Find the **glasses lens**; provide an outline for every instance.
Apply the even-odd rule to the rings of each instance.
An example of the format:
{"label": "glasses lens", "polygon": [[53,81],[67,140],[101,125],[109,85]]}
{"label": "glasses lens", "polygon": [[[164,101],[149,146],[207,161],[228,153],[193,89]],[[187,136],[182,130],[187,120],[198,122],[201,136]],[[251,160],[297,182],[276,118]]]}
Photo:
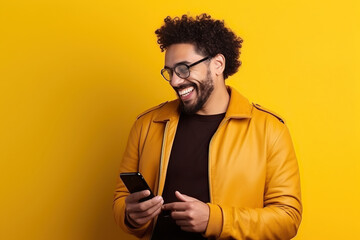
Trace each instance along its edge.
{"label": "glasses lens", "polygon": [[181,78],[185,78],[189,77],[189,69],[186,65],[182,64],[181,64],[179,66],[178,64],[175,68],[175,71],[177,75]]}
{"label": "glasses lens", "polygon": [[161,70],[161,75],[166,79],[164,80],[170,81],[171,77],[172,74],[170,69],[167,69],[165,68]]}

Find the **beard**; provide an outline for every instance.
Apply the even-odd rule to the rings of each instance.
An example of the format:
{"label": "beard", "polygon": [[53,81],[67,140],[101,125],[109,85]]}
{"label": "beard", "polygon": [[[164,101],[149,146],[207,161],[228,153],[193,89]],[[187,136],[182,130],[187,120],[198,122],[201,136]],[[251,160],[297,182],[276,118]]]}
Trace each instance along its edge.
{"label": "beard", "polygon": [[206,78],[201,82],[199,82],[199,85],[193,84],[188,84],[184,87],[182,86],[181,88],[190,87],[188,86],[193,86],[196,93],[197,98],[195,103],[191,104],[184,104],[184,102],[180,100],[180,110],[184,113],[190,115],[194,114],[200,110],[201,110],[203,106],[207,101],[214,89],[213,80],[211,76],[211,71],[208,69]]}

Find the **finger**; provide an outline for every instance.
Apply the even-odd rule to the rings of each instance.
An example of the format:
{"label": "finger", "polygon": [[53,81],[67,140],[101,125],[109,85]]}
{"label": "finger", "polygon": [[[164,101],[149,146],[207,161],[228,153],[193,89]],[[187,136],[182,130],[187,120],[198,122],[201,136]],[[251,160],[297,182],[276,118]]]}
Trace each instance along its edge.
{"label": "finger", "polygon": [[128,203],[137,202],[141,199],[150,195],[150,191],[148,190],[144,190],[142,191],[137,192],[133,193],[132,193],[126,197],[125,203],[126,201],[127,205]]}
{"label": "finger", "polygon": [[163,201],[160,202],[155,205],[144,211],[134,212],[130,214],[131,218],[134,219],[143,218],[147,217],[151,215],[156,211],[159,209],[161,210],[161,207],[163,203]]}
{"label": "finger", "polygon": [[171,217],[175,220],[187,220],[192,219],[189,215],[187,211],[172,211],[171,213]]}
{"label": "finger", "polygon": [[198,199],[188,196],[184,194],[182,194],[178,191],[175,191],[175,195],[179,200],[183,202],[194,201],[199,201]]}
{"label": "finger", "polygon": [[176,220],[176,224],[181,227],[187,227],[194,226],[187,220]]}
{"label": "finger", "polygon": [[174,202],[172,203],[164,204],[162,208],[163,210],[178,211],[184,211],[188,209],[188,203],[184,202]]}
{"label": "finger", "polygon": [[160,203],[162,204],[163,203],[163,199],[161,196],[157,196],[151,199],[140,203],[141,202],[135,202],[129,203],[126,205],[126,209],[129,213],[138,212],[142,212],[146,211],[156,205]]}
{"label": "finger", "polygon": [[141,218],[134,220],[132,221],[134,221],[139,225],[141,226],[142,225],[153,219],[154,217],[160,214],[161,210],[161,208],[158,208],[157,210],[148,216],[146,217]]}

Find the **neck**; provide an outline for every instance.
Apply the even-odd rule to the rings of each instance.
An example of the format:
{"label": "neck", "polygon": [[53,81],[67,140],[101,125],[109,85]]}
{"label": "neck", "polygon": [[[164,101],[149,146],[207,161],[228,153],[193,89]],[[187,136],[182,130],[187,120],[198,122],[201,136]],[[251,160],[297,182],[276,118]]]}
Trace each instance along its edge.
{"label": "neck", "polygon": [[207,101],[204,105],[202,109],[197,112],[197,114],[202,115],[213,115],[218,114],[225,113],[227,109],[229,103],[230,97],[225,84],[226,83],[222,82],[224,83],[217,86],[215,86],[214,90],[211,95]]}

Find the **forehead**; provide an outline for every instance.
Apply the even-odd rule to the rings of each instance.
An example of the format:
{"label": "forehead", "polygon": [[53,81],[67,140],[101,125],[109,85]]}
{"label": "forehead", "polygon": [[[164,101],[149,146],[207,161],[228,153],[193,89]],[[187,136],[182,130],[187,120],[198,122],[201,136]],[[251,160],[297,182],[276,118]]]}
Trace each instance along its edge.
{"label": "forehead", "polygon": [[176,64],[180,62],[186,62],[191,63],[198,59],[201,55],[199,54],[195,51],[195,47],[193,44],[187,43],[180,43],[178,44],[174,44],[169,47],[166,51],[165,56],[165,65],[169,67],[173,67]]}

